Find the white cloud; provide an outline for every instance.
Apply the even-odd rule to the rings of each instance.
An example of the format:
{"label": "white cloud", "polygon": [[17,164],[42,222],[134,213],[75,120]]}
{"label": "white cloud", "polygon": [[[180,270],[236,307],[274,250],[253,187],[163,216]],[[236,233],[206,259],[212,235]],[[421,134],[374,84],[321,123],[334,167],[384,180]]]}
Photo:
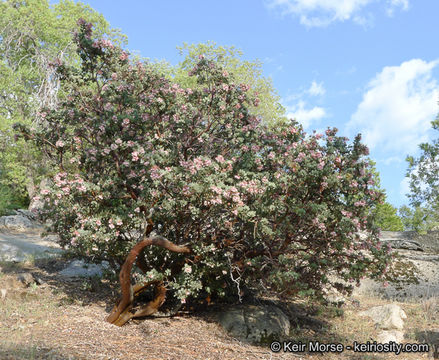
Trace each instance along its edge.
{"label": "white cloud", "polygon": [[407,202],[408,202],[407,194],[411,193],[410,186],[410,179],[406,177],[400,182],[400,189],[399,194],[404,201]]}
{"label": "white cloud", "polygon": [[282,8],[282,14],[290,14],[299,17],[301,24],[311,27],[317,27],[326,26],[333,22],[340,21],[346,21],[351,19],[356,22],[363,25],[371,21],[366,19],[368,18],[360,14],[360,13],[366,6],[375,2],[383,2],[387,3],[387,13],[391,16],[396,8],[401,8],[407,11],[409,4],[409,0],[268,0],[268,8]]}
{"label": "white cloud", "polygon": [[301,100],[296,104],[291,106],[286,106],[287,112],[287,117],[293,119],[297,120],[298,122],[302,124],[305,129],[309,127],[312,123],[317,121],[326,116],[326,112],[324,108],[315,106],[311,108],[307,108],[305,101]]}
{"label": "white cloud", "polygon": [[404,158],[397,156],[392,156],[387,158],[382,161],[381,162],[386,165],[389,165],[393,163],[400,164],[404,162]]}
{"label": "white cloud", "polygon": [[308,90],[309,95],[314,96],[324,95],[326,91],[324,87],[323,88],[323,83],[316,83],[314,80]]}
{"label": "white cloud", "polygon": [[302,87],[300,92],[291,94],[282,100],[283,105],[286,109],[288,118],[297,120],[306,129],[317,122],[321,119],[327,116],[326,110],[322,107],[309,105],[312,97],[324,95],[326,91],[322,83],[318,83],[313,80],[309,88]]}
{"label": "white cloud", "polygon": [[396,7],[400,6],[404,9],[402,10],[408,10],[409,4],[409,0],[390,0],[390,6]]}
{"label": "white cloud", "polygon": [[359,130],[364,136],[364,142],[371,148],[378,148],[388,151],[397,151],[401,155],[415,152],[419,143],[428,141],[428,131],[439,110],[437,104],[439,97],[439,90],[437,82],[432,76],[432,69],[438,65],[439,61],[426,62],[420,59],[414,59],[397,66],[386,67],[369,82],[367,91],[363,95],[362,101],[348,124],[348,129]]}
{"label": "white cloud", "polygon": [[407,11],[409,7],[409,0],[389,0],[389,4],[387,8],[387,12],[388,16],[393,16],[395,9],[396,8],[400,7],[403,9],[401,10]]}

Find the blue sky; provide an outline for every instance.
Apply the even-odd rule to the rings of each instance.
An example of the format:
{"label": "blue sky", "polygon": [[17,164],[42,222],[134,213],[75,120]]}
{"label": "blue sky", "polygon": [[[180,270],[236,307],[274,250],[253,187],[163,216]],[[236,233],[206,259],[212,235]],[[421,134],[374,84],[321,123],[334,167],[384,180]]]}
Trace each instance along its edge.
{"label": "blue sky", "polygon": [[439,0],[228,0],[216,1],[196,0],[126,1],[84,0],[94,9],[103,14],[113,27],[120,28],[128,37],[128,49],[151,59],[163,59],[175,65],[181,60],[176,47],[186,43],[213,41],[220,45],[234,46],[242,50],[246,59],[263,61],[264,76],[270,77],[289,115],[305,125],[307,131],[324,129],[329,126],[338,128],[341,134],[352,139],[358,131],[363,134],[363,140],[369,147],[381,176],[381,183],[387,194],[389,202],[398,207],[408,202],[404,194],[408,192],[408,184],[404,177],[407,168],[406,155],[418,155],[418,144],[437,137],[430,124],[439,112],[439,54],[437,50],[437,15],[439,11]]}

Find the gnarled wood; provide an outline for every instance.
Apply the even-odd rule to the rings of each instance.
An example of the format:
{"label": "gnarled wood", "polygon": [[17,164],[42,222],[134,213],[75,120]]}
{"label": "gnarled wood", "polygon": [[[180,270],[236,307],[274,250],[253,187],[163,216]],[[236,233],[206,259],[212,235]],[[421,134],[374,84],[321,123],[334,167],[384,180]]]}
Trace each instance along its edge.
{"label": "gnarled wood", "polygon": [[154,299],[146,304],[147,305],[137,310],[133,315],[133,317],[138,317],[147,316],[152,314],[156,312],[164,302],[166,298],[166,289],[162,282],[160,282],[160,283],[156,285],[156,291]]}
{"label": "gnarled wood", "polygon": [[[139,242],[132,248],[125,261],[121,269],[119,277],[121,288],[122,296],[120,300],[116,305],[106,320],[116,325],[121,326],[133,317],[150,315],[157,311],[163,303],[165,299],[166,289],[161,282],[153,282],[142,284],[137,284],[133,287],[131,284],[131,271],[134,262],[143,249],[150,245],[154,245],[162,247],[170,251],[180,253],[190,253],[191,251],[187,246],[179,246],[169,241],[160,235],[155,237],[147,238]],[[138,294],[153,283],[156,285],[156,293],[154,299],[145,306],[134,313],[131,312],[134,296]]]}
{"label": "gnarled wood", "polygon": [[151,283],[155,283],[155,294],[154,299],[135,311],[133,311],[133,305],[131,302],[113,323],[113,324],[118,326],[122,326],[130,320],[130,319],[138,317],[147,316],[155,313],[160,307],[164,302],[166,298],[166,289],[162,282],[158,281],[145,284],[136,284],[133,289],[137,286],[139,286],[139,290],[134,295],[135,298],[138,295]]}
{"label": "gnarled wood", "polygon": [[[131,319],[133,314],[131,311],[132,307],[133,307],[131,302],[131,304],[125,308],[123,312],[119,315],[120,316],[112,321],[112,323],[121,326]],[[132,285],[133,298],[137,297],[140,293],[144,291],[148,286],[152,285],[156,285],[161,281],[155,280],[157,281],[151,281],[143,283],[138,283],[133,286]],[[122,297],[120,297],[117,301],[115,306],[113,308],[111,314],[112,314],[117,311],[117,308],[121,301],[122,301]],[[108,316],[107,320],[108,322],[110,318]]]}

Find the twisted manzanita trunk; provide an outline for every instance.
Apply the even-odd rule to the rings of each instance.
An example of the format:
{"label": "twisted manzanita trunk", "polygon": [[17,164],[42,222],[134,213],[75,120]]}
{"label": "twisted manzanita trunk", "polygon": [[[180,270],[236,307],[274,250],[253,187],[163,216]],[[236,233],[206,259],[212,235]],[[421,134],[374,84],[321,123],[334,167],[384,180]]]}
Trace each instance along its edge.
{"label": "twisted manzanita trunk", "polygon": [[[165,300],[166,294],[166,289],[162,281],[153,281],[132,286],[131,283],[131,272],[133,264],[144,248],[150,245],[156,245],[164,248],[170,251],[178,253],[190,253],[191,251],[187,246],[179,246],[169,241],[161,236],[154,236],[143,240],[138,243],[132,248],[121,269],[119,277],[120,281],[122,296],[120,300],[113,309],[109,316],[107,317],[107,321],[118,326],[122,326],[132,318],[151,315],[158,310]],[[147,287],[154,284],[155,286],[155,295],[154,299],[135,312],[131,312],[133,304],[134,297],[139,294]]]}

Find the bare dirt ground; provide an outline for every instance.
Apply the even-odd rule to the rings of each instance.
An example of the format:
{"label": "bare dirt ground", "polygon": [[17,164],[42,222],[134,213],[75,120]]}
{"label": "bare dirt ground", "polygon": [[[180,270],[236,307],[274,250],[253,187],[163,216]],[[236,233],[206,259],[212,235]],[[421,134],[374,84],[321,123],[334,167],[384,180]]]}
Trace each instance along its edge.
{"label": "bare dirt ground", "polygon": [[[321,354],[271,352],[269,346],[255,346],[241,342],[229,336],[213,319],[213,313],[222,309],[216,306],[191,314],[183,314],[170,318],[150,318],[139,321],[133,321],[122,327],[117,327],[105,321],[118,293],[118,288],[99,278],[70,280],[59,276],[59,271],[65,267],[66,261],[61,256],[18,263],[2,262],[0,274],[0,335],[0,360],[28,359],[65,360],[106,359],[110,360],[183,359],[338,359],[364,360],[385,359],[411,360],[432,358],[432,353],[399,354],[357,353],[346,351],[340,354],[325,353]],[[375,328],[372,320],[358,316],[359,312],[374,306],[389,303],[388,299],[362,294],[349,300],[340,308],[297,301],[281,305],[290,318],[292,331],[288,340],[295,343],[313,341],[325,343],[340,343],[345,346],[352,345],[354,341],[365,343],[374,339],[380,330]],[[407,314],[405,325],[405,343],[419,343],[429,331],[439,330],[439,298],[431,297],[414,302],[397,302]],[[27,287],[17,280],[17,274],[29,272],[42,281],[40,285],[33,284]]]}

